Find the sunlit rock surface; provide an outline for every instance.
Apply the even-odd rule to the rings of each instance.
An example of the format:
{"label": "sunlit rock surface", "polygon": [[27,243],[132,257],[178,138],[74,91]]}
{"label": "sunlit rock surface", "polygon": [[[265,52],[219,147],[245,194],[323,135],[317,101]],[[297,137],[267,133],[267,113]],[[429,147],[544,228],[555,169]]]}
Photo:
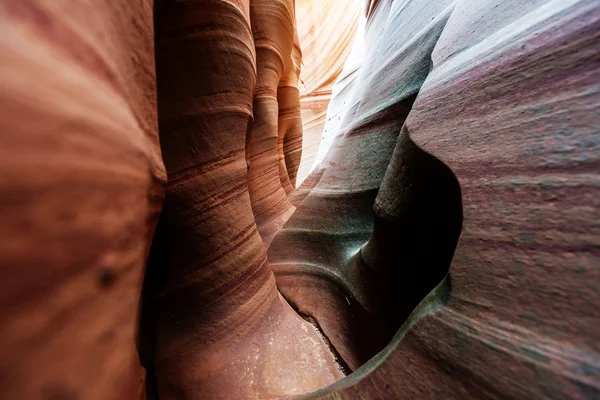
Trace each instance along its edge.
{"label": "sunlit rock surface", "polygon": [[303,130],[304,129],[302,156],[298,177],[298,183],[302,183],[313,167],[325,129],[326,114],[334,86],[343,69],[352,48],[363,12],[361,0],[296,0],[296,15],[299,39],[303,54],[300,88]]}

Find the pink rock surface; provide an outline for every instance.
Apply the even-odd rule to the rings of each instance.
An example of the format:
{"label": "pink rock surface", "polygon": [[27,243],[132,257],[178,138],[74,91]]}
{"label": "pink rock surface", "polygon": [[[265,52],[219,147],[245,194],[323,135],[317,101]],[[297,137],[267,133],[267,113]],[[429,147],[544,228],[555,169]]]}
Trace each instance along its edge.
{"label": "pink rock surface", "polygon": [[[599,152],[597,139],[600,60],[597,49],[600,9],[597,2],[517,2],[380,2],[369,8],[366,39],[368,50],[362,67],[357,111],[328,155],[317,182],[268,250],[283,294],[306,306],[305,312],[320,322],[327,337],[348,331],[348,318],[339,311],[346,297],[352,303],[396,328],[413,311],[387,347],[352,375],[310,398],[371,398],[375,399],[454,398],[596,398],[600,391],[598,333],[598,188]],[[368,138],[379,139],[389,124],[404,118],[398,107],[408,102],[415,89],[419,91],[401,131],[386,173],[362,213],[356,204],[342,209],[343,202],[351,203],[378,169],[361,165],[361,157],[348,162],[349,148],[365,147]],[[342,334],[334,345],[350,365],[364,342]],[[315,305],[304,300],[328,292],[329,302]],[[435,285],[436,289],[413,310],[414,305]],[[358,224],[359,216],[372,210],[373,216]],[[348,144],[358,136],[363,144]],[[351,243],[352,234],[362,237]]]}

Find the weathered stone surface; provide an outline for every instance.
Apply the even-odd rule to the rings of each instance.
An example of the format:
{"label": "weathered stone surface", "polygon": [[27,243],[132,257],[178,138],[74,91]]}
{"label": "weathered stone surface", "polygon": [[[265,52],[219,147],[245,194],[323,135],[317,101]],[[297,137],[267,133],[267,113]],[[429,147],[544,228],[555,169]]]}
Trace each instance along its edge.
{"label": "weathered stone surface", "polygon": [[278,132],[279,111],[277,97],[278,87],[286,65],[290,62],[294,40],[294,26],[293,21],[294,9],[292,0],[255,0],[250,3],[251,22],[256,50],[256,59],[257,79],[253,105],[254,121],[249,133],[247,150],[248,158],[248,186],[254,214],[259,231],[267,246],[275,234],[295,210],[288,200],[286,191],[282,185],[279,171]]}
{"label": "weathered stone surface", "polygon": [[302,120],[300,110],[300,100],[298,87],[300,68],[302,61],[302,55],[297,33],[295,30],[292,52],[285,66],[283,74],[279,82],[277,91],[278,111],[278,143],[279,171],[281,184],[288,196],[292,194],[296,186],[296,181],[302,153],[303,131]]}
{"label": "weathered stone surface", "polygon": [[[405,310],[393,319],[382,310],[388,306],[400,308],[398,304],[390,305],[374,282],[380,277],[371,277],[370,269],[360,268],[361,259],[358,255],[361,246],[367,242],[373,229],[373,203],[389,162],[401,128],[410,111],[418,91],[429,71],[429,57],[450,14],[448,1],[434,4],[412,2],[404,7],[397,5],[393,9],[383,7],[373,15],[374,22],[389,20],[390,24],[386,26],[372,25],[365,38],[366,53],[354,85],[354,94],[359,100],[347,100],[353,107],[346,112],[341,127],[345,132],[336,136],[322,167],[312,173],[320,176],[316,185],[306,196],[293,216],[276,237],[269,249],[269,258],[278,279],[278,287],[282,294],[305,314],[311,315],[321,327],[349,368],[354,371],[385,346],[413,308],[443,277],[445,272],[421,293],[402,298]],[[390,81],[394,83],[393,90],[387,90],[383,96],[377,92]],[[382,68],[382,61],[389,57],[393,67]],[[372,29],[378,30],[379,36],[373,34]]]}
{"label": "weathered stone surface", "polygon": [[[0,121],[2,128],[1,192],[3,199],[1,236],[3,287],[0,394],[8,398],[156,398],[193,398],[202,392],[204,398],[269,398],[311,391],[335,381],[343,376],[324,340],[312,325],[301,319],[278,294],[250,203],[245,137],[252,123],[257,67],[248,1],[240,5],[222,1],[157,2],[156,11],[159,109],[162,155],[158,145],[152,2],[87,4],[62,1],[1,4],[3,37],[0,47],[2,78]],[[140,348],[141,361],[148,369],[148,394],[144,393],[144,374],[136,353],[138,314],[143,272],[167,179],[163,159],[168,173],[167,195],[145,283]],[[295,86],[299,53],[285,80],[275,82],[274,89]],[[282,147],[273,146],[275,157],[268,160],[281,190],[278,168]],[[276,30],[265,35],[288,45],[291,62],[293,36],[281,38]],[[280,136],[293,138],[299,134],[297,120]],[[298,99],[283,94],[291,108],[298,109]],[[277,146],[277,106],[275,102],[273,132]],[[269,7],[257,4],[258,12]],[[292,24],[291,13],[284,22]]]}

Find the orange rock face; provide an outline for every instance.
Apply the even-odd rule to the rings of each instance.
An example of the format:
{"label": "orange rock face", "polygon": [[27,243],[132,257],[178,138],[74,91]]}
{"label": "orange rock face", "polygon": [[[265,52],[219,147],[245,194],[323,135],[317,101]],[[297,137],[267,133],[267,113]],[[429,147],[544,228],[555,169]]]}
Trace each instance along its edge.
{"label": "orange rock face", "polygon": [[278,142],[279,170],[281,183],[287,195],[291,195],[295,189],[298,171],[302,155],[303,127],[300,109],[300,101],[298,85],[299,81],[300,66],[302,58],[297,32],[294,33],[294,43],[291,56],[286,63],[283,75],[279,83],[277,95],[279,112],[278,121]]}
{"label": "orange rock face", "polygon": [[[313,391],[343,377],[321,333],[297,315],[278,293],[255,220],[268,228],[275,219],[275,230],[292,211],[284,187],[289,190],[298,162],[287,171],[284,149],[297,148],[301,139],[297,85],[300,56],[297,42],[294,52],[293,3],[237,4],[221,1],[157,2],[153,22],[151,2],[86,4],[64,1],[1,3],[3,39],[0,49],[1,63],[2,184],[2,272],[8,285],[3,292],[1,346],[2,398],[136,398],[144,395],[144,374],[136,352],[147,369],[148,398],[194,398],[197,392],[212,398],[270,398]],[[137,336],[144,267],[160,209],[162,214],[145,279],[139,345]],[[266,176],[275,193],[262,199],[261,179]],[[273,15],[281,19],[277,26],[266,23]],[[257,20],[253,35],[250,22],[254,14]]]}
{"label": "orange rock face", "polygon": [[[8,399],[258,399],[295,398],[365,399],[600,398],[599,275],[600,255],[599,194],[600,6],[593,0],[430,0],[354,2],[273,0],[145,0],[123,1],[24,0],[0,2],[0,355],[0,397]],[[326,122],[320,156],[311,137]],[[320,162],[304,181],[303,163],[310,164]]]}

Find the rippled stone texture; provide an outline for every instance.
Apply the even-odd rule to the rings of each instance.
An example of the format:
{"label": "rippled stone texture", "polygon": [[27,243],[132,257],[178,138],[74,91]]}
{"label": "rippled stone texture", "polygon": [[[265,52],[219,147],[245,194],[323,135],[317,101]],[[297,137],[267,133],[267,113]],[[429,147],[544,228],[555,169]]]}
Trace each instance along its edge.
{"label": "rippled stone texture", "polygon": [[[344,376],[318,330],[298,316],[278,294],[255,221],[248,189],[247,133],[254,127],[253,116],[270,121],[268,167],[285,197],[278,169],[286,139],[298,139],[298,99],[293,97],[300,62],[298,44],[293,55],[293,30],[286,37],[267,30],[266,39],[280,41],[289,49],[284,79],[269,87],[275,93],[279,85],[289,113],[279,116],[288,126],[278,134],[278,100],[265,116],[253,109],[258,69],[249,2],[204,1],[158,1],[153,24],[151,2],[76,3],[71,1],[0,3],[3,37],[0,44],[2,153],[2,273],[4,278],[0,340],[2,352],[0,391],[6,398],[156,398],[192,398],[201,391],[203,398],[270,398],[316,390]],[[147,371],[148,392],[144,394],[144,374],[136,353],[138,314],[144,267],[166,187],[167,193],[145,280],[139,356]],[[286,13],[282,22],[293,27],[293,12]],[[160,122],[162,156],[159,148],[157,118]],[[254,5],[259,14],[270,5]],[[261,76],[268,75],[268,66],[261,65]],[[157,117],[156,83],[158,79],[159,108]],[[154,65],[156,39],[157,79]]]}
{"label": "rippled stone texture", "polygon": [[[358,100],[347,100],[353,107],[346,112],[341,127],[345,132],[335,138],[322,167],[312,172],[318,182],[303,200],[294,215],[276,237],[269,249],[269,257],[277,276],[279,289],[286,298],[298,307],[302,313],[313,316],[350,369],[355,370],[385,346],[411,310],[443,276],[445,272],[429,287],[411,297],[404,293],[405,311],[392,319],[383,311],[385,307],[399,308],[398,303],[390,304],[382,297],[384,293],[375,284],[375,280],[384,279],[373,275],[368,268],[361,268],[362,258],[358,254],[361,246],[368,241],[373,229],[373,204],[396,144],[399,132],[429,71],[429,57],[449,15],[447,8],[451,1],[430,4],[415,2],[395,9],[381,8],[373,17],[365,37],[366,54],[355,81],[353,93]],[[389,58],[393,69],[381,63]],[[393,90],[388,89],[389,82],[393,82]]]}
{"label": "rippled stone texture", "polygon": [[284,71],[280,80],[277,91],[278,111],[278,144],[279,172],[281,184],[288,196],[295,190],[298,171],[302,153],[303,131],[303,127],[300,109],[300,100],[298,87],[300,70],[302,61],[302,56],[298,36],[295,29],[292,52],[285,65]]}

